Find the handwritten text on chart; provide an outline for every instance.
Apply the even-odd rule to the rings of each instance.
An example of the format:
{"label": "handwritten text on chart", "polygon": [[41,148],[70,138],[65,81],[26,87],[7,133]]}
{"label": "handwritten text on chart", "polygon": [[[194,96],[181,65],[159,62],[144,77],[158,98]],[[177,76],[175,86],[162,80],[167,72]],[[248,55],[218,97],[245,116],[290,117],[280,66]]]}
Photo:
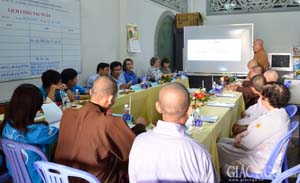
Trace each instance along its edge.
{"label": "handwritten text on chart", "polygon": [[59,0],[41,0],[37,1],[25,0],[0,0],[0,82],[10,80],[28,78],[33,76],[38,77],[45,71],[49,69],[54,69],[60,71],[65,68],[75,67],[80,73],[81,69],[80,38],[80,1],[76,0],[63,1]]}

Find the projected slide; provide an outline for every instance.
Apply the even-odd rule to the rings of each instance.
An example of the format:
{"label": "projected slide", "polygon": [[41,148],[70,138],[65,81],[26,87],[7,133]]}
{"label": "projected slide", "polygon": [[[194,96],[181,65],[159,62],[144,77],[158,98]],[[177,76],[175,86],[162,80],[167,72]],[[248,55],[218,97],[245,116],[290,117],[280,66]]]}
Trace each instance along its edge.
{"label": "projected slide", "polygon": [[241,48],[242,46],[241,39],[197,39],[193,40],[187,40],[187,60],[192,61],[241,61],[241,52],[242,54]]}

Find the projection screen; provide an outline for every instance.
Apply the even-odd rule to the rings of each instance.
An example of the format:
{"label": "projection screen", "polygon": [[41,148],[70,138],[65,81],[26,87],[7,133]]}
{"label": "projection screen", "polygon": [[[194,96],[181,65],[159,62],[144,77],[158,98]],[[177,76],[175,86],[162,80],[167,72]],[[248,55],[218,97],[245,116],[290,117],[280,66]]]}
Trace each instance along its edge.
{"label": "projection screen", "polygon": [[216,25],[196,26],[184,27],[184,50],[183,59],[184,71],[190,73],[190,72],[201,73],[222,73],[226,72],[235,73],[239,73],[243,74],[248,72],[247,65],[248,61],[253,57],[252,45],[253,41],[253,24],[234,24],[230,25]]}

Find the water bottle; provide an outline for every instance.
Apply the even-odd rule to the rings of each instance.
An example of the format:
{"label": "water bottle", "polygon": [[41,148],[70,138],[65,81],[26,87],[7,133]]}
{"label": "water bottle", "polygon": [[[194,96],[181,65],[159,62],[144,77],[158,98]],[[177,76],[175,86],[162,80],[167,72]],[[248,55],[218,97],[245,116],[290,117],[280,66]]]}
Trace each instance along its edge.
{"label": "water bottle", "polygon": [[123,110],[123,117],[124,121],[126,121],[128,123],[132,122],[131,121],[130,108],[128,104],[125,104]]}
{"label": "water bottle", "polygon": [[194,126],[199,127],[203,126],[202,125],[202,116],[200,112],[200,110],[198,107],[197,109],[193,111],[194,125]]}
{"label": "water bottle", "polygon": [[65,110],[71,106],[71,103],[69,98],[66,93],[64,93],[62,99],[62,109]]}
{"label": "water bottle", "polygon": [[75,92],[75,104],[79,104],[80,98],[80,94],[79,89],[76,89]]}
{"label": "water bottle", "polygon": [[215,93],[217,86],[217,85],[215,81],[212,83],[212,88]]}

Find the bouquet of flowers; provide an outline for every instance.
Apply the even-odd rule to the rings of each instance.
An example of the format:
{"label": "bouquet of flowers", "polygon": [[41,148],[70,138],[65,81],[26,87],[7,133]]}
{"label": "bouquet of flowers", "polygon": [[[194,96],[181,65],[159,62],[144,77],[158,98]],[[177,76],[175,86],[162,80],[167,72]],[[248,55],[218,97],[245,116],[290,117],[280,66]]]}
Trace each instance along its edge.
{"label": "bouquet of flowers", "polygon": [[210,100],[209,99],[209,94],[199,89],[200,90],[198,90],[191,94],[191,102],[192,108],[197,108],[204,105],[206,101]]}
{"label": "bouquet of flowers", "polygon": [[228,74],[229,75],[226,75],[220,78],[220,82],[224,84],[225,85],[230,84],[236,81],[236,77]]}
{"label": "bouquet of flowers", "polygon": [[172,80],[172,76],[174,75],[170,74],[163,74],[161,77],[160,81],[159,82],[160,84],[165,83],[171,82]]}

